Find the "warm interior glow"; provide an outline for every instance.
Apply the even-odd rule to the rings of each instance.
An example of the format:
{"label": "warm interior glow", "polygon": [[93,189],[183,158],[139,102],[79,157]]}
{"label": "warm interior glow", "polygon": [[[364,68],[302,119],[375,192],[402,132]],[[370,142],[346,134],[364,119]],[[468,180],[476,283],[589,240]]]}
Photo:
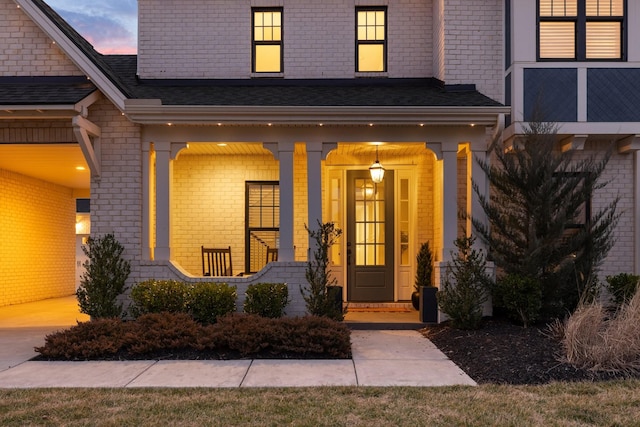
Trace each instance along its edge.
{"label": "warm interior glow", "polygon": [[572,22],[540,22],[540,58],[575,58],[575,24]]}
{"label": "warm interior glow", "polygon": [[617,59],[621,57],[621,22],[586,22],[586,58],[590,59],[603,58]]}
{"label": "warm interior glow", "polygon": [[358,62],[359,66],[358,70],[362,72],[380,72],[384,71],[384,48],[382,44],[368,44],[366,45],[360,45],[358,52]]}
{"label": "warm interior glow", "polygon": [[255,72],[281,72],[281,54],[279,45],[257,45],[255,51],[256,58],[255,59]]}
{"label": "warm interior glow", "polygon": [[76,234],[81,235],[86,235],[90,234],[91,227],[90,218],[90,214],[86,213],[78,213],[76,215],[75,230]]}

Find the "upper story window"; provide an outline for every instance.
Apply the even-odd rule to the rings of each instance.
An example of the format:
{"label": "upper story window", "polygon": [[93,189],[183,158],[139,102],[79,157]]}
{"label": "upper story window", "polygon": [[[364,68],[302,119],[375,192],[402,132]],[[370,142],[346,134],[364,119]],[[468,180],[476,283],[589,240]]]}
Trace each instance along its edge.
{"label": "upper story window", "polygon": [[624,60],[625,0],[538,0],[538,53],[539,59],[568,60]]}
{"label": "upper story window", "polygon": [[377,8],[356,8],[356,58],[357,62],[356,67],[356,72],[382,72],[386,71],[386,56],[387,45],[386,41],[387,37],[386,32],[386,8],[375,7]]}
{"label": "upper story window", "polygon": [[279,73],[283,72],[283,35],[282,8],[272,9],[255,8],[252,10],[253,16],[253,34],[252,38],[253,62],[252,68],[254,73]]}

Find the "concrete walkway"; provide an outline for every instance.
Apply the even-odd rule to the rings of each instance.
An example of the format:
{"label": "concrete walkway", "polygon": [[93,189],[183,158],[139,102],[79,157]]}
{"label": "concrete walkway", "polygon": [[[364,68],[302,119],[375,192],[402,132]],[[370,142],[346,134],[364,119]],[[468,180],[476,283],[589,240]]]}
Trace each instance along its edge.
{"label": "concrete walkway", "polygon": [[[16,310],[16,306],[0,308],[0,388],[83,387],[129,388],[134,387],[298,387],[321,386],[422,386],[475,385],[475,382],[418,332],[409,330],[352,330],[352,360],[244,360],[126,361],[42,362],[28,360],[36,355],[32,347],[44,344],[44,335],[70,325],[31,326],[26,322],[16,325],[15,319],[7,315],[8,311]],[[71,311],[68,323],[74,325],[79,313]],[[33,307],[26,307],[26,317]]]}

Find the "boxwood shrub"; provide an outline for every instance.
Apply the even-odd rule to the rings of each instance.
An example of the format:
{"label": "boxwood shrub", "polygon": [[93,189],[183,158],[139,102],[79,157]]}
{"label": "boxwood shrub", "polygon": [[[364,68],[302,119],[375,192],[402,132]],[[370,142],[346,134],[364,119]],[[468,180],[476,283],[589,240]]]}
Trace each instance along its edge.
{"label": "boxwood shrub", "polygon": [[204,282],[192,284],[173,280],[156,280],[152,279],[136,284],[131,291],[132,305],[130,309],[131,315],[136,318],[144,314],[165,312],[174,313],[187,313],[200,323],[214,323],[219,316],[235,312],[237,296],[236,287],[230,286],[226,283]]}
{"label": "boxwood shrub", "polygon": [[285,313],[285,306],[289,303],[288,288],[285,283],[257,283],[248,286],[244,307],[245,312],[251,314],[256,314],[263,317],[274,318],[282,317]]}

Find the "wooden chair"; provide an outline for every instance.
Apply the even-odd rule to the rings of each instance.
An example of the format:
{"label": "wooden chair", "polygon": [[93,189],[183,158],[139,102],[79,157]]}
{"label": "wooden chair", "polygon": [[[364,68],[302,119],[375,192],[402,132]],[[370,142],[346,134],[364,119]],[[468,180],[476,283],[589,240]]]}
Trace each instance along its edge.
{"label": "wooden chair", "polygon": [[271,248],[267,246],[266,255],[266,261],[267,265],[270,262],[274,262],[278,260],[278,248]]}
{"label": "wooden chair", "polygon": [[225,248],[206,248],[203,246],[201,247],[202,253],[202,260],[203,276],[232,276],[233,274],[232,270],[231,247]]}

